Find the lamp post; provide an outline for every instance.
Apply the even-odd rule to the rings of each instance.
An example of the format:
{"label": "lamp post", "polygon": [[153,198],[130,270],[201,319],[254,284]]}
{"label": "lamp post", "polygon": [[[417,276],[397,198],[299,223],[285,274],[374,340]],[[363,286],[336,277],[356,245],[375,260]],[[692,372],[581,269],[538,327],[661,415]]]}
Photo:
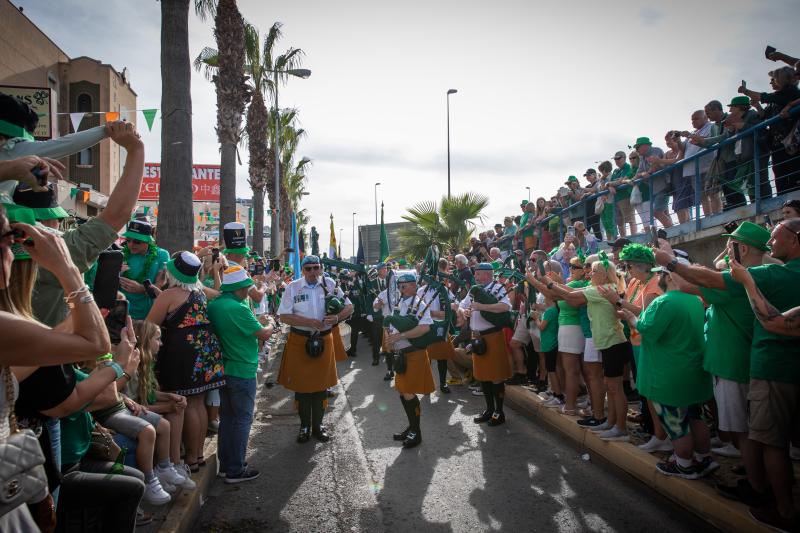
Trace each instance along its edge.
{"label": "lamp post", "polygon": [[528,196],[528,200],[530,203],[531,197],[531,190],[529,186],[526,186],[525,189],[527,189]]}
{"label": "lamp post", "polygon": [[378,222],[378,217],[377,212],[378,214],[377,205],[377,187],[381,185],[381,183],[380,182],[376,182],[374,188],[375,193],[374,197],[375,201],[375,223],[377,226]]}
{"label": "lamp post", "polygon": [[449,98],[451,94],[457,93],[457,89],[449,89],[446,94],[447,110],[447,196],[449,199],[451,195],[450,176],[451,172],[450,157],[450,123],[449,102]]}
{"label": "lamp post", "polygon": [[355,258],[355,218],[356,212],[351,213],[353,217],[352,228],[352,257]]}
{"label": "lamp post", "polygon": [[274,256],[280,248],[280,178],[281,174],[280,167],[280,118],[278,102],[278,82],[279,74],[290,75],[304,79],[308,78],[311,74],[311,71],[307,69],[297,69],[279,70],[267,70],[274,74],[275,108],[275,118],[276,126],[274,151],[275,153],[275,173],[274,180],[275,198],[274,200],[275,208],[272,213],[272,220],[271,237],[270,246]]}

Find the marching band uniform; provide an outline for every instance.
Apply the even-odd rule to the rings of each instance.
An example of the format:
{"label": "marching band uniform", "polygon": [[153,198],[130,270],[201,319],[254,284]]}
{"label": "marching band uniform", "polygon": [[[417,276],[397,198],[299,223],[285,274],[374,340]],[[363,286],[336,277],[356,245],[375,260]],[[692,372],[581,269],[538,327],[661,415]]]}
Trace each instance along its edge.
{"label": "marching band uniform", "polygon": [[[501,327],[496,327],[483,317],[481,311],[472,311],[468,321],[472,331],[473,339],[479,338],[484,341],[486,350],[482,356],[473,352],[472,357],[474,378],[480,381],[486,404],[486,410],[472,421],[476,423],[488,422],[493,426],[502,424],[506,419],[503,411],[504,391],[504,381],[511,376],[511,372],[504,334]],[[484,285],[485,289],[496,297],[499,303],[504,303],[511,311],[511,303],[501,283],[493,282]],[[469,309],[473,302],[472,295],[468,293],[459,305],[459,309]],[[492,265],[488,263],[480,263],[475,270],[492,270]]]}
{"label": "marching band uniform", "polygon": [[[445,332],[445,338],[428,346],[427,350],[430,360],[436,360],[439,379],[440,390],[444,393],[449,393],[451,392],[446,380],[447,370],[447,361],[453,359],[455,355],[455,349],[449,338],[449,332]],[[423,307],[430,303],[428,309],[431,313],[443,311],[437,292],[429,286],[419,288],[417,295],[423,300]],[[455,299],[454,295],[448,290],[448,304]]]}
{"label": "marching band uniform", "polygon": [[368,285],[362,280],[360,276],[356,276],[351,285],[348,291],[348,296],[354,305],[354,311],[349,321],[351,329],[351,347],[348,354],[351,358],[357,356],[357,349],[359,334],[363,332],[369,338],[372,351],[372,365],[376,367],[379,363],[379,347],[377,342],[374,342],[374,324],[366,317],[373,314],[370,305],[373,299],[368,296]]}
{"label": "marching band uniform", "polygon": [[[278,378],[278,383],[295,393],[301,425],[298,442],[306,442],[309,438],[309,433],[322,442],[328,441],[330,437],[322,424],[323,415],[327,400],[327,389],[336,385],[338,381],[335,356],[336,350],[332,333],[333,328],[326,326],[319,331],[307,326],[291,326],[281,362]],[[293,315],[322,321],[326,315],[325,306],[325,298],[328,293],[344,299],[346,307],[350,305],[341,290],[336,287],[333,280],[323,277],[320,269],[317,283],[309,284],[304,277],[293,281],[286,287],[278,311],[279,316]],[[308,344],[316,332],[323,345],[321,354],[314,356],[309,354]],[[319,264],[319,258],[315,256],[307,256],[303,259],[302,266]],[[347,307],[340,314],[346,314]]]}
{"label": "marching band uniform", "polygon": [[[376,311],[375,317],[376,329],[376,341],[380,338],[381,351],[385,354],[385,358],[387,367],[387,372],[384,377],[384,381],[390,381],[394,378],[393,365],[393,355],[391,352],[391,348],[387,345],[385,340],[386,336],[383,327],[383,317],[391,315],[391,310],[388,301],[388,290],[386,286],[385,280],[382,280],[384,287],[375,299],[373,303],[373,307]],[[376,281],[380,281],[379,277]]]}
{"label": "marching band uniform", "polygon": [[[425,348],[416,348],[405,338],[401,338],[391,347],[395,352],[405,357],[405,371],[396,373],[395,380],[395,388],[400,394],[400,398],[409,422],[408,428],[401,432],[393,435],[394,440],[403,441],[403,447],[410,448],[418,445],[421,441],[420,419],[421,415],[421,406],[417,394],[429,394],[436,390],[430,370],[430,361]],[[405,316],[419,311],[419,297],[413,295],[408,297],[401,297],[398,307],[400,316]],[[398,284],[417,282],[413,274],[405,273],[398,277]],[[419,319],[419,325],[432,325],[433,321],[428,310]],[[390,335],[399,333],[395,327],[390,325]],[[411,399],[406,399],[408,395],[413,395]]]}

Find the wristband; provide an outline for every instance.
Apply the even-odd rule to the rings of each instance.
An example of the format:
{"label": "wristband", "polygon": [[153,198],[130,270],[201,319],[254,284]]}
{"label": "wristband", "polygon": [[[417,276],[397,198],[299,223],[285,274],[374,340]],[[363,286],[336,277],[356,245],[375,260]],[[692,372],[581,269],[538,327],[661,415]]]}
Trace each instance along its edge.
{"label": "wristband", "polygon": [[113,361],[103,361],[101,364],[102,366],[109,367],[113,369],[116,375],[115,380],[120,379],[123,375],[125,373],[121,366],[117,363]]}
{"label": "wristband", "polygon": [[123,371],[122,374],[122,376],[126,377],[128,381],[131,381],[132,379],[131,375],[129,374],[125,371]]}
{"label": "wristband", "polygon": [[667,262],[666,269],[670,272],[674,272],[677,264],[678,264],[678,260],[677,258],[673,258],[668,264]]}
{"label": "wristband", "polygon": [[113,360],[113,357],[111,353],[107,353],[107,354],[101,356],[96,359],[96,360],[98,363],[100,362]]}

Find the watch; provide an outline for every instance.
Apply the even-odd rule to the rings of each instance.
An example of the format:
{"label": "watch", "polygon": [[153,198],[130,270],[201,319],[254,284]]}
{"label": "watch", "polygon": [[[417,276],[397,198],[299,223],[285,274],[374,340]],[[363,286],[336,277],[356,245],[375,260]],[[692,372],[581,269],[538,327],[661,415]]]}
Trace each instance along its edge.
{"label": "watch", "polygon": [[100,366],[109,367],[114,370],[116,375],[115,380],[120,379],[125,373],[122,367],[117,363],[113,361],[104,361],[100,363]]}
{"label": "watch", "polygon": [[674,272],[677,264],[678,264],[678,260],[676,256],[666,265],[666,269],[671,272]]}

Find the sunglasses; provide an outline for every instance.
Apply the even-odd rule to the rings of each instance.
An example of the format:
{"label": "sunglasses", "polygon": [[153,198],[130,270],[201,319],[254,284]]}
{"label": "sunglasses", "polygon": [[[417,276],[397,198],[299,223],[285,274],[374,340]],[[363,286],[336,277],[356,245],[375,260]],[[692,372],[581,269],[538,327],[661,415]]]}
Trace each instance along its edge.
{"label": "sunglasses", "polygon": [[632,161],[635,160],[639,160],[639,157],[631,157],[628,159]]}
{"label": "sunglasses", "polygon": [[624,156],[617,156],[619,157],[614,157],[614,160],[617,160],[624,159]]}
{"label": "sunglasses", "polygon": [[320,270],[321,267],[318,265],[314,266],[304,266],[303,269],[305,271],[313,271]]}
{"label": "sunglasses", "polygon": [[581,269],[581,270],[585,268],[584,266],[578,265],[570,265],[570,269]]}

